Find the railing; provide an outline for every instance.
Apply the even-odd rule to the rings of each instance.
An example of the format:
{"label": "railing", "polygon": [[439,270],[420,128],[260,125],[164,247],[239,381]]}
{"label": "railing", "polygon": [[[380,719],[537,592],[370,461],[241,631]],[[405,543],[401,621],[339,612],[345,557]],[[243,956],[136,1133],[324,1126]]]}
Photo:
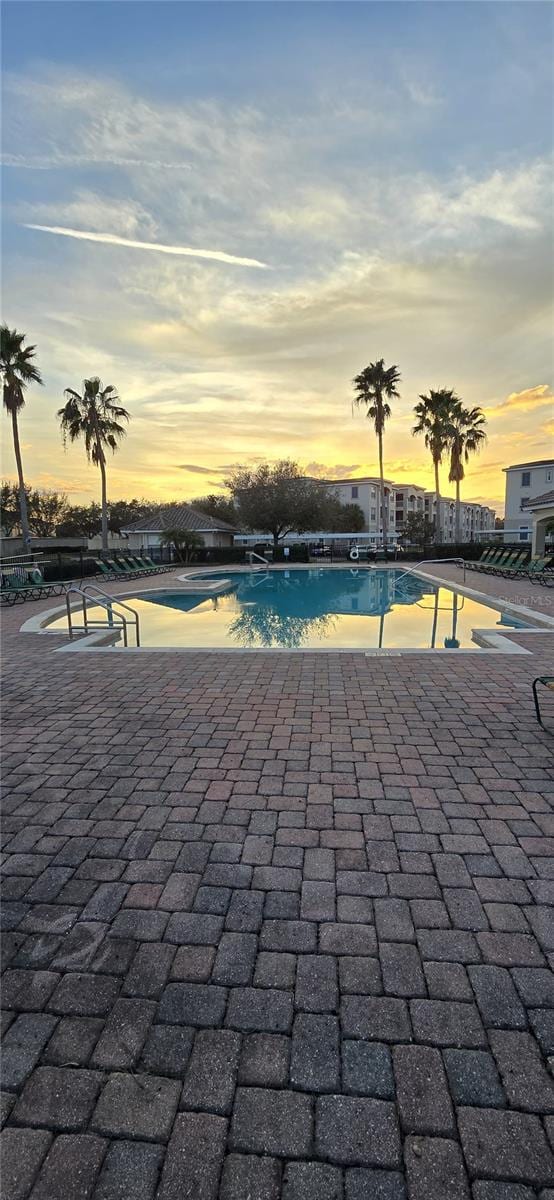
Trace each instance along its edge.
{"label": "railing", "polygon": [[452,562],[462,566],[463,570],[463,579],[465,584],[466,574],[466,565],[465,560],[461,557],[453,557],[451,558],[433,558],[421,560],[415,564],[412,568],[406,568],[400,575],[397,580],[398,583],[405,575],[416,572],[420,566],[430,563],[441,563]]}
{"label": "railing", "polygon": [[[133,625],[135,629],[136,646],[140,646],[140,638],[139,617],[136,611],[118,598],[110,596],[93,584],[88,584],[82,587],[73,585],[68,588],[66,595],[66,604],[69,636],[72,640],[74,633],[88,632],[95,629],[117,629],[121,630],[124,646],[128,647],[128,625]],[[73,623],[70,599],[71,594],[80,596],[82,601],[83,625],[78,627]],[[108,615],[106,620],[90,620],[87,608],[87,604],[105,609]],[[119,609],[123,609],[131,614],[131,619],[127,618]]]}
{"label": "railing", "polygon": [[246,552],[246,555],[252,567],[252,560],[255,559],[266,566],[270,566],[269,560],[254,551],[251,550]]}

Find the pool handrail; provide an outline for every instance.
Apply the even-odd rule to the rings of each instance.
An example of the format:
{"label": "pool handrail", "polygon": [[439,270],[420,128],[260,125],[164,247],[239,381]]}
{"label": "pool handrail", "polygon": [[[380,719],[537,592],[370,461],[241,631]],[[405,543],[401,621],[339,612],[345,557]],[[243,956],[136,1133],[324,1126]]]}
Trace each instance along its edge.
{"label": "pool handrail", "polygon": [[465,585],[466,573],[466,565],[465,560],[460,556],[449,558],[431,558],[418,561],[413,567],[405,569],[398,577],[397,582],[399,582],[406,575],[417,571],[417,568],[428,563],[440,563],[453,562],[462,565],[463,571],[463,580]]}
{"label": "pool handrail", "polygon": [[257,559],[258,561],[268,567],[270,564],[269,560],[264,557],[256,552],[252,550],[247,550],[246,554],[251,566],[253,565],[252,560]]}
{"label": "pool handrail", "polygon": [[[117,597],[112,596],[104,592],[94,584],[89,583],[83,586],[71,585],[66,592],[66,605],[69,636],[72,640],[74,628],[71,616],[70,594],[75,594],[81,597],[83,613],[84,632],[88,633],[89,629],[113,628],[113,618],[119,619],[125,648],[128,646],[127,626],[132,623],[135,627],[136,645],[140,647],[140,637],[139,616],[136,610]],[[109,619],[102,622],[89,622],[87,614],[87,600],[105,609],[109,614]],[[122,608],[131,613],[133,620],[125,617],[124,613],[119,612],[117,608]],[[94,592],[94,596],[89,595],[90,590]]]}

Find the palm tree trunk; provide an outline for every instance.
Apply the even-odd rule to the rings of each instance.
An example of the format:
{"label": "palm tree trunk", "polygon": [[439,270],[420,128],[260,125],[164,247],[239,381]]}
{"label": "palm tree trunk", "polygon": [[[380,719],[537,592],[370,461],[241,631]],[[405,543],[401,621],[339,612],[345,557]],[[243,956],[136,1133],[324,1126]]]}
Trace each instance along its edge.
{"label": "palm tree trunk", "polygon": [[441,503],[439,477],[439,464],[437,459],[434,459],[435,484],[436,502],[435,536],[435,544],[439,544],[442,540],[441,515]]}
{"label": "palm tree trunk", "polygon": [[101,447],[100,448],[101,456],[99,462],[101,477],[101,506],[102,510],[101,521],[102,553],[108,553],[108,521],[107,498],[106,473],[105,459]]}
{"label": "palm tree trunk", "polygon": [[455,519],[456,529],[456,542],[459,547],[461,540],[461,513],[460,490],[460,479],[456,478],[456,515]]}
{"label": "palm tree trunk", "polygon": [[380,483],[381,499],[381,520],[382,542],[385,550],[387,546],[388,528],[388,511],[385,502],[385,489],[384,478],[383,455],[383,442],[382,431],[378,435],[379,457]]}
{"label": "palm tree trunk", "polygon": [[439,602],[439,592],[438,588],[435,594],[434,610],[431,637],[431,643],[430,648],[435,649],[438,622]]}
{"label": "palm tree trunk", "polygon": [[17,416],[17,412],[14,407],[11,412],[14,449],[18,476],[19,490],[20,518],[24,547],[27,548],[30,544],[31,540],[28,520],[27,503],[21,453]]}

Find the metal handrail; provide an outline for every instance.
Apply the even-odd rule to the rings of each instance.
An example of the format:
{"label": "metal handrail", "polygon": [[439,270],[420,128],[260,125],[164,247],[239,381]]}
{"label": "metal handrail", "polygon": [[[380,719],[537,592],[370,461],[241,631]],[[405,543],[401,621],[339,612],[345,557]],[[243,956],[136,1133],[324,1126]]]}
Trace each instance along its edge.
{"label": "metal handrail", "polygon": [[[139,616],[135,610],[116,597],[112,597],[91,583],[82,587],[74,585],[68,588],[66,594],[66,604],[69,638],[73,639],[74,629],[79,631],[81,627],[74,627],[72,620],[70,597],[72,593],[81,597],[83,612],[83,628],[86,633],[91,629],[114,628],[114,621],[119,621],[125,648],[128,648],[128,635],[127,628],[128,624],[134,624],[135,628],[136,645],[140,646]],[[108,621],[90,621],[87,612],[87,602],[103,608],[109,613]],[[113,605],[118,605],[131,613],[134,620],[130,621],[125,615],[117,610]],[[95,597],[88,595],[88,591],[91,587],[97,594]]]}
{"label": "metal handrail", "polygon": [[462,564],[463,570],[463,579],[465,584],[466,574],[466,565],[465,560],[461,557],[454,557],[450,558],[433,558],[421,560],[415,564],[412,568],[405,569],[395,582],[399,582],[407,574],[413,573],[422,565],[429,563],[440,563],[453,562],[458,564]]}
{"label": "metal handrail", "polygon": [[249,559],[251,566],[252,564],[252,559],[254,558],[268,567],[270,565],[269,560],[255,552],[250,550],[251,551],[247,551],[247,556]]}
{"label": "metal handrail", "polygon": [[139,619],[136,610],[127,604],[118,597],[114,597],[107,593],[106,593],[95,584],[89,582],[89,583],[82,585],[79,590],[84,593],[88,593],[91,588],[95,593],[111,603],[116,602],[119,606],[124,608],[131,613],[137,623]]}

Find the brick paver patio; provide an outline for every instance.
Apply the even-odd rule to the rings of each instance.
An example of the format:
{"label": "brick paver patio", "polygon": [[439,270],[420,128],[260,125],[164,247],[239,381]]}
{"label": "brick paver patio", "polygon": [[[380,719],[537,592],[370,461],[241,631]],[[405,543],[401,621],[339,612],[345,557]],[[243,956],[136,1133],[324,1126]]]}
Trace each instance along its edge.
{"label": "brick paver patio", "polygon": [[[529,681],[554,667],[553,635],[516,635],[533,656],[413,656],[373,659],[358,653],[55,655],[58,638],[18,634],[19,625],[42,606],[27,604],[5,614],[3,886],[3,1198],[9,1200],[402,1200],[549,1200],[554,1197],[554,1090],[548,1067],[554,1052],[553,738],[534,721]],[[554,594],[527,587],[535,605],[550,611]]]}

